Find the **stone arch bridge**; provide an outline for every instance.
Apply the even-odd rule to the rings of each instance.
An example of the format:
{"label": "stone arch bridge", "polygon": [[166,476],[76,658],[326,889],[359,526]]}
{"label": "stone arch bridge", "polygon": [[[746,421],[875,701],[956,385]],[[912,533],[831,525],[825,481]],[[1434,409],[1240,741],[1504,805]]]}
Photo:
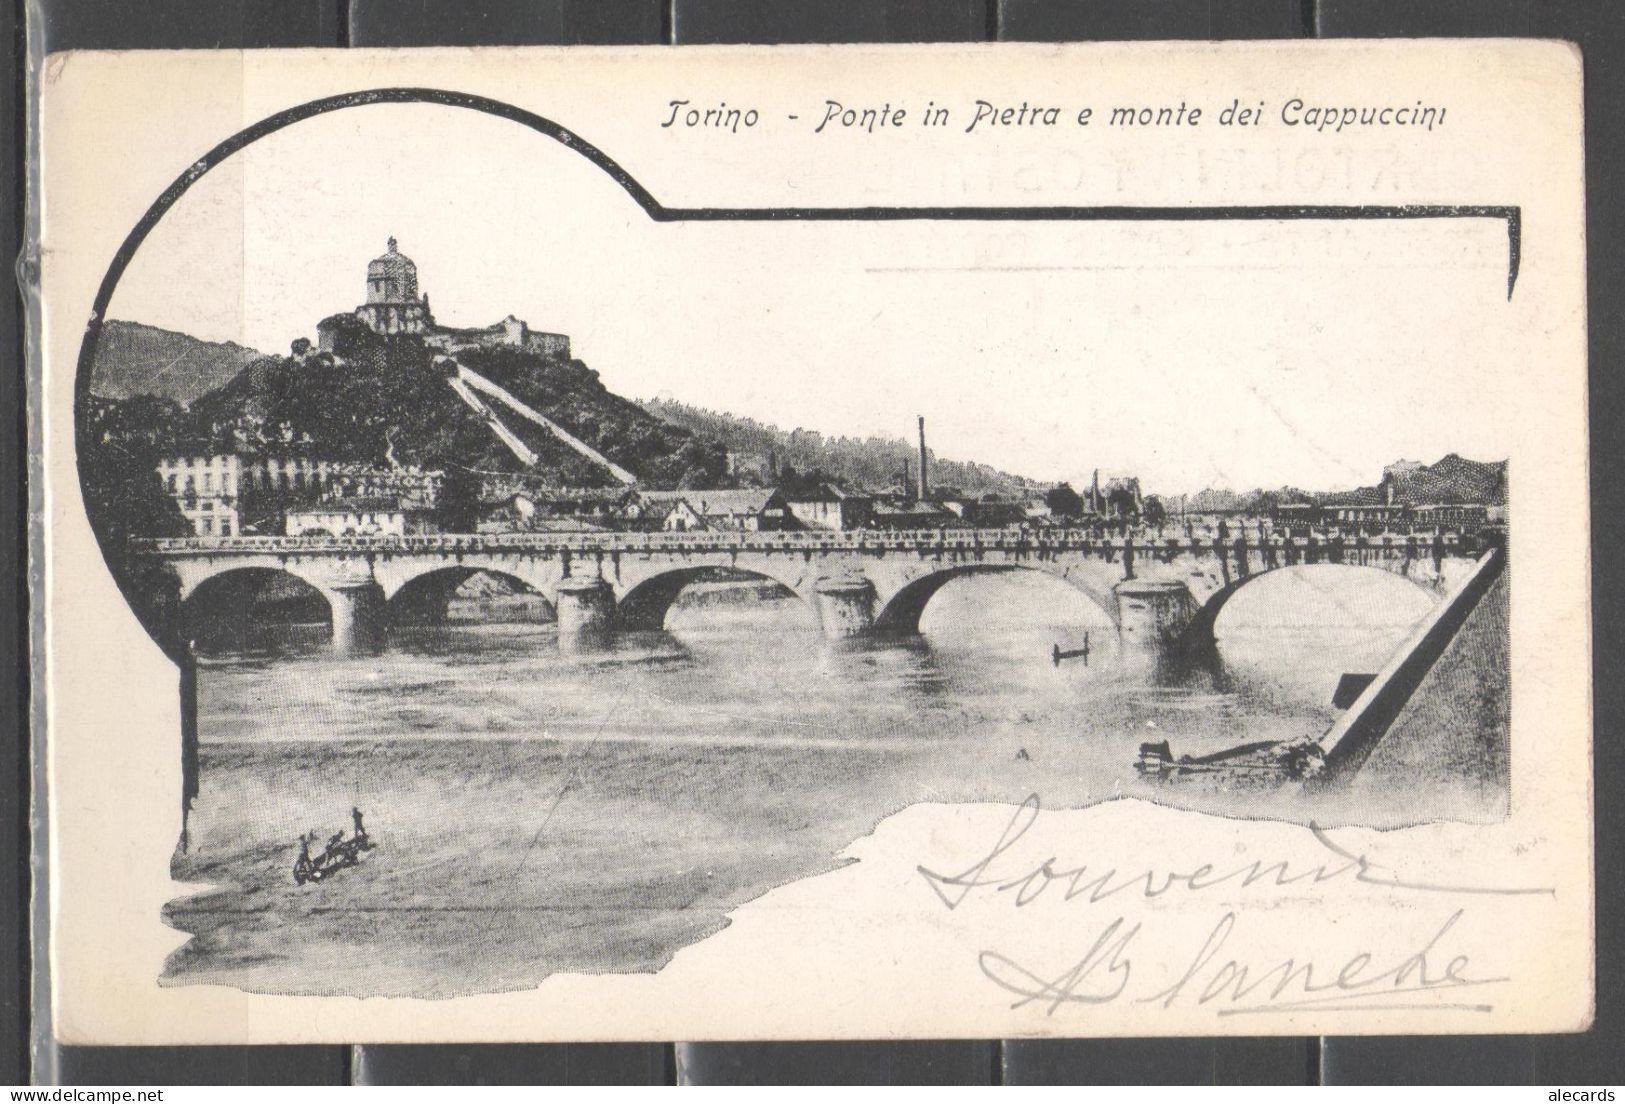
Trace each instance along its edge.
{"label": "stone arch bridge", "polygon": [[874,632],[914,633],[932,596],[953,579],[975,573],[1037,571],[1075,587],[1107,612],[1124,641],[1162,648],[1211,643],[1214,623],[1225,602],[1247,582],[1276,569],[1303,564],[1340,564],[1380,570],[1403,577],[1441,597],[1479,551],[1474,538],[1453,533],[1367,535],[1258,533],[1209,538],[1138,533],[1106,535],[1084,530],[933,530],[914,531],[527,534],[317,538],[251,537],[139,540],[134,550],[166,561],[178,576],[183,601],[224,575],[251,570],[285,572],[313,586],[331,605],[335,643],[350,644],[387,623],[393,607],[442,599],[477,571],[518,580],[554,606],[563,642],[628,628],[659,628],[683,586],[720,567],[779,583],[815,609],[826,634],[834,639]]}

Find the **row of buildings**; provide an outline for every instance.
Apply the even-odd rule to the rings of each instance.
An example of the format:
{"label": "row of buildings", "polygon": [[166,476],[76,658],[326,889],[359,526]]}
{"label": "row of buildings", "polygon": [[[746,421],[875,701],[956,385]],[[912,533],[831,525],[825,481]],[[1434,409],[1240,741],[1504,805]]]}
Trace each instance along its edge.
{"label": "row of buildings", "polygon": [[310,531],[395,533],[434,532],[443,492],[444,473],[413,467],[382,468],[368,463],[326,460],[303,455],[218,455],[162,458],[156,467],[160,484],[198,536],[231,536],[253,533],[297,534]]}
{"label": "row of buildings", "polygon": [[616,530],[679,532],[959,528],[997,528],[1050,522],[1050,507],[1041,499],[967,498],[949,492],[922,499],[912,495],[856,493],[828,483],[792,488],[660,490],[620,487],[559,487],[523,474],[490,474],[479,477],[473,509],[448,509],[445,473],[413,467],[389,467],[300,456],[215,455],[163,458],[156,467],[159,481],[198,536],[275,535],[410,535],[440,532],[451,513],[466,519],[457,527],[484,533],[561,532]]}
{"label": "row of buildings", "polygon": [[[297,457],[212,456],[163,459],[158,466],[159,480],[197,536],[274,535],[301,536],[391,535],[402,536],[442,532],[453,514],[463,519],[454,529],[484,533],[627,531],[662,532],[825,530],[899,530],[1030,527],[1121,520],[1083,495],[1082,516],[1057,516],[1044,498],[967,498],[947,491],[922,499],[912,494],[854,492],[829,483],[791,488],[648,490],[632,487],[560,487],[520,474],[491,474],[479,478],[472,508],[447,509],[444,472]],[[1466,502],[1453,495],[1426,501],[1356,495],[1320,503],[1282,503],[1267,512],[1270,525],[1286,529],[1334,526],[1351,529],[1416,527],[1473,528],[1504,522],[1505,503]],[[1202,514],[1168,519],[1179,523],[1208,517]]]}
{"label": "row of buildings", "polygon": [[676,532],[717,530],[748,531],[962,528],[1001,528],[1049,520],[1049,509],[1041,499],[964,498],[950,493],[923,499],[911,495],[858,493],[827,483],[791,488],[755,488],[655,491],[630,488],[574,490],[550,488],[515,476],[488,480],[481,496],[480,529],[485,532],[521,531],[547,527],[621,529]]}

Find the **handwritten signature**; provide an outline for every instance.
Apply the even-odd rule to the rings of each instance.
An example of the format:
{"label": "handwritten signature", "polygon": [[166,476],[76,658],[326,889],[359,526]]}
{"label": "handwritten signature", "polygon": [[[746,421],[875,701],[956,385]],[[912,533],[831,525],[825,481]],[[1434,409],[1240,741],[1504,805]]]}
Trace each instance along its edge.
{"label": "handwritten signature", "polygon": [[[1147,984],[1135,982],[1136,958],[1144,925],[1121,915],[1101,927],[1084,955],[1053,976],[1030,968],[1005,953],[986,949],[979,956],[980,969],[990,981],[1017,997],[1011,1008],[1040,1004],[1049,1016],[1066,1006],[1108,1004],[1119,999],[1171,1008],[1177,1005],[1214,1006],[1220,1016],[1268,1013],[1433,1009],[1490,1012],[1494,1006],[1459,994],[1510,980],[1472,972],[1470,957],[1441,950],[1467,909],[1450,912],[1427,940],[1406,953],[1362,949],[1333,965],[1290,957],[1272,962],[1252,962],[1221,954],[1240,921],[1234,911],[1223,913],[1183,970],[1165,985],[1166,973]],[[1152,899],[1176,892],[1195,895],[1214,888],[1316,886],[1341,879],[1418,894],[1519,896],[1556,894],[1553,887],[1469,886],[1404,880],[1365,854],[1346,851],[1315,825],[1308,829],[1331,857],[1315,864],[1259,860],[1224,868],[1206,862],[1186,868],[1092,869],[1086,865],[1064,865],[1053,855],[1034,866],[1012,864],[1006,855],[1038,819],[1040,799],[1032,794],[1021,804],[992,847],[960,873],[942,874],[920,865],[918,871],[947,910],[958,908],[974,890],[1008,895],[1015,908],[1026,907],[1047,894],[1053,899],[1095,904],[1118,897]],[[1178,953],[1159,947],[1155,962],[1178,961]],[[1452,999],[1433,999],[1443,991]]]}
{"label": "handwritten signature", "polygon": [[[1421,995],[1495,985],[1511,980],[1505,976],[1474,976],[1468,954],[1445,955],[1438,947],[1466,911],[1457,908],[1421,947],[1407,953],[1356,952],[1334,967],[1290,957],[1264,965],[1219,956],[1238,922],[1235,912],[1228,912],[1213,926],[1200,949],[1173,982],[1153,992],[1129,998],[1135,1002],[1171,1008],[1178,1004],[1201,1006],[1216,1005],[1219,1016],[1269,1013],[1443,1009],[1490,1013],[1494,1005],[1473,1000],[1425,1001]],[[983,951],[978,959],[982,972],[992,982],[1018,997],[1012,1008],[1038,1003],[1051,1015],[1066,1005],[1106,1005],[1126,995],[1136,965],[1131,953],[1142,929],[1119,916],[1104,928],[1085,955],[1057,975],[1046,978],[999,952]]]}

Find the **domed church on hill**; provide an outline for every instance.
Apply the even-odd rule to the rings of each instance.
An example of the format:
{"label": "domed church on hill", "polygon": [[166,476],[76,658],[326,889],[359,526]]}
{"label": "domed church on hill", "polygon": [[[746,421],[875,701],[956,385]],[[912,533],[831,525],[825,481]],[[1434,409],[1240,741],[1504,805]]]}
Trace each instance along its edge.
{"label": "domed church on hill", "polygon": [[491,326],[472,328],[438,326],[430,310],[428,294],[419,292],[417,265],[399,250],[396,238],[388,238],[386,252],[372,260],[367,266],[366,301],[351,313],[330,316],[317,324],[318,346],[322,352],[338,353],[346,327],[353,329],[357,322],[379,336],[411,335],[450,355],[471,348],[513,348],[549,357],[568,359],[571,354],[569,336],[531,330],[527,323],[510,314]]}

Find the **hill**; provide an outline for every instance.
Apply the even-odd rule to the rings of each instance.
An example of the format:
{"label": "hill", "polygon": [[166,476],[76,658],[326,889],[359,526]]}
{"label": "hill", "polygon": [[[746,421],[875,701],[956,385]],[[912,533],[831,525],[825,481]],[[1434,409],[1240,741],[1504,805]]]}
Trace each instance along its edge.
{"label": "hill", "polygon": [[267,358],[256,350],[232,343],[208,342],[177,332],[133,322],[110,319],[102,326],[90,391],[99,398],[124,399],[140,395],[151,395],[186,404],[231,380],[249,365]]}
{"label": "hill", "polygon": [[[642,408],[667,422],[724,445],[734,456],[733,466],[740,480],[764,484],[780,482],[787,469],[800,474],[818,472],[850,488],[876,490],[901,489],[902,472],[915,463],[916,446],[899,438],[827,437],[806,429],[785,430],[759,422],[664,399],[643,400]],[[947,460],[928,450],[931,485],[978,497],[992,494],[1010,498],[1049,486],[978,463]]]}
{"label": "hill", "polygon": [[1485,462],[1469,460],[1451,452],[1431,466],[1401,462],[1384,469],[1384,484],[1392,482],[1395,502],[1407,505],[1443,504],[1461,504],[1506,505],[1507,461]]}
{"label": "hill", "polygon": [[[413,337],[381,337],[348,316],[339,316],[337,343],[332,354],[313,352],[257,360],[173,418],[181,424],[172,437],[192,451],[274,451],[293,447],[331,458],[418,465],[449,471],[519,471],[525,468],[483,417],[460,398],[435,350]],[[597,374],[581,362],[526,349],[497,347],[459,351],[458,361],[504,388],[654,488],[717,486],[726,479],[726,451],[682,428],[666,423],[605,389]],[[540,457],[531,471],[563,486],[604,485],[612,481],[602,467],[587,460],[545,430],[513,417],[502,417],[503,424]]]}

